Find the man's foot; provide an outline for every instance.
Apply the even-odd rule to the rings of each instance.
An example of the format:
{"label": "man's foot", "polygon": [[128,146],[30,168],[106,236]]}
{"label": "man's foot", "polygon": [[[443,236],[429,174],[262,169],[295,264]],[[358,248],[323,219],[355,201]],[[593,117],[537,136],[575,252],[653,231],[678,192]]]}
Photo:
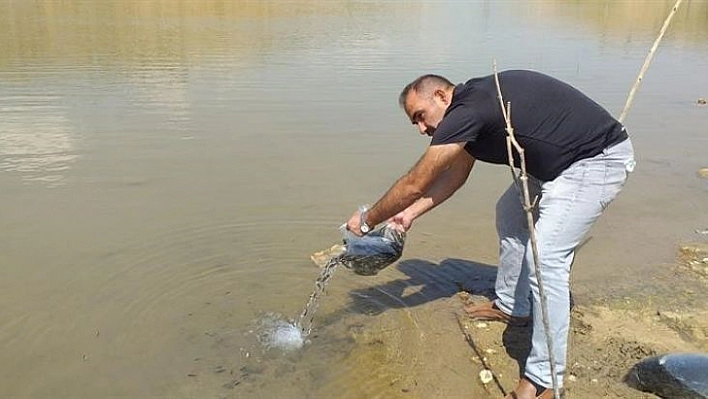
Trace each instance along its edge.
{"label": "man's foot", "polygon": [[554,399],[554,394],[553,389],[543,387],[533,383],[526,378],[522,378],[514,390],[507,395],[505,399]]}
{"label": "man's foot", "polygon": [[523,317],[508,315],[497,307],[494,301],[490,301],[479,304],[473,304],[465,306],[464,310],[468,316],[475,320],[494,321],[502,322],[514,326],[527,326],[531,318],[527,316]]}

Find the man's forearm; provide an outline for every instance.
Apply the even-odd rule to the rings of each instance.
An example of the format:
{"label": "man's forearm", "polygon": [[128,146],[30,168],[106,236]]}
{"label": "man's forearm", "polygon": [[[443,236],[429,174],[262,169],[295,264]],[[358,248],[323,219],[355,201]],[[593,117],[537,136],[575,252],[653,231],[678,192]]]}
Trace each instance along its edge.
{"label": "man's forearm", "polygon": [[423,191],[418,184],[414,180],[411,174],[409,173],[399,179],[383,197],[370,209],[366,222],[371,226],[378,224],[386,220],[412,205],[421,198]]}
{"label": "man's forearm", "polygon": [[[439,146],[430,146],[426,152],[411,170],[397,181],[389,190],[368,212],[366,222],[369,226],[373,226],[388,219],[412,205],[431,189],[437,181],[450,171],[458,171],[466,168],[468,174],[473,158],[464,151],[464,143],[453,143]],[[358,231],[358,225],[355,214],[347,225],[352,224],[354,229]],[[455,165],[459,161],[463,166]]]}
{"label": "man's forearm", "polygon": [[442,203],[452,196],[466,181],[471,170],[474,160],[468,163],[460,163],[454,168],[447,171],[440,179],[435,182],[423,196],[404,211],[413,220],[424,214]]}

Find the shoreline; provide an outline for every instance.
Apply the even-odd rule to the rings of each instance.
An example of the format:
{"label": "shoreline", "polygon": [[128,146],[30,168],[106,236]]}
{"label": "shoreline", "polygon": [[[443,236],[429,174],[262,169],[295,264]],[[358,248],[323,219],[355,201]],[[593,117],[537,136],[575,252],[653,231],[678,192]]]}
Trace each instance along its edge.
{"label": "shoreline", "polygon": [[[395,309],[373,316],[373,320],[349,330],[355,343],[352,351],[345,359],[345,363],[358,366],[352,372],[367,383],[342,397],[388,397],[395,398],[460,397],[503,397],[516,385],[524,358],[530,348],[530,329],[470,320],[463,315],[462,307],[468,301],[481,299],[486,296],[461,291],[451,297],[437,299],[415,308]],[[589,297],[581,299],[571,313],[571,326],[565,388],[565,398],[605,397],[622,398],[656,398],[653,394],[636,391],[621,380],[634,364],[647,357],[674,352],[708,352],[708,274],[697,273],[690,262],[703,262],[708,253],[697,251],[693,256],[679,255],[675,264],[665,268],[651,283],[622,298]],[[491,371],[493,379],[486,384],[482,383],[479,373],[486,369]]]}

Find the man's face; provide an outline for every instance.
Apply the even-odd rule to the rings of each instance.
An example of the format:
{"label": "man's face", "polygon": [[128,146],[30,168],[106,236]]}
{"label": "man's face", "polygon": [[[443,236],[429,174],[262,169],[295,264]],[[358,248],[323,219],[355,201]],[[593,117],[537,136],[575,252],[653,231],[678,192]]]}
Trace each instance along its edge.
{"label": "man's face", "polygon": [[412,123],[417,126],[422,135],[432,136],[442,119],[449,104],[449,100],[444,90],[436,90],[431,94],[426,96],[425,93],[418,93],[411,89],[406,98],[405,105],[405,110]]}

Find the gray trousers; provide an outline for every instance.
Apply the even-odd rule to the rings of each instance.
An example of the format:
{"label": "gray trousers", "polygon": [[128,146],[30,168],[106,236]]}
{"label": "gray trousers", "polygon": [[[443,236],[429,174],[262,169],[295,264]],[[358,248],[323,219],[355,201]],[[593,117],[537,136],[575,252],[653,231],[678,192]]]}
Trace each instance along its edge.
{"label": "gray trousers", "polygon": [[[552,338],[558,383],[562,385],[565,368],[570,315],[570,292],[569,288],[570,268],[573,261],[576,248],[605,209],[621,190],[635,163],[631,140],[627,140],[606,149],[597,156],[575,162],[554,180],[544,182],[529,178],[530,199],[539,196],[535,219],[540,268],[547,300],[550,331]],[[497,297],[496,304],[504,312],[517,316],[533,315],[532,347],[525,367],[526,377],[543,386],[551,387],[552,383],[545,331],[543,325],[538,284],[535,273],[526,215],[521,204],[519,191],[513,183],[499,200],[496,209],[497,229],[500,241],[500,261],[495,288]]]}

